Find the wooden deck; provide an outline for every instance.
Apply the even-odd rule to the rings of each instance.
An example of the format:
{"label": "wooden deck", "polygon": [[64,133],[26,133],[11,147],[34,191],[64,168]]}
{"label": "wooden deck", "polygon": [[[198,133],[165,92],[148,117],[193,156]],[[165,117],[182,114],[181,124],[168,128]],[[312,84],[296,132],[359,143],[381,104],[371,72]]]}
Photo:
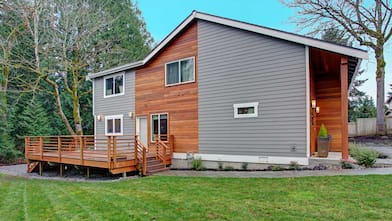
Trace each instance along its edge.
{"label": "wooden deck", "polygon": [[[86,167],[105,168],[109,170],[112,174],[117,174],[136,171],[140,168],[147,168],[146,159],[153,157],[158,159],[162,159],[162,163],[166,166],[171,160],[171,152],[170,147],[160,142],[160,149],[153,145],[150,150],[141,144],[137,137],[131,135],[119,136],[106,136],[92,135],[90,136],[30,136],[25,138],[25,156],[28,161],[28,172],[32,172],[37,165],[41,175],[42,171],[42,163],[45,162],[59,163],[62,172],[62,165],[77,165]],[[135,153],[135,143],[137,147]]]}

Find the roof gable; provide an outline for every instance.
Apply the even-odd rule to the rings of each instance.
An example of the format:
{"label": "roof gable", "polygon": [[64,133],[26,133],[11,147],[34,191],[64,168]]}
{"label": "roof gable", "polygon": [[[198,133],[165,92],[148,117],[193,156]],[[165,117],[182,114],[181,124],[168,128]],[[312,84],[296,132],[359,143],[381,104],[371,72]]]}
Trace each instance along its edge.
{"label": "roof gable", "polygon": [[367,52],[363,50],[346,46],[336,44],[313,38],[269,28],[235,20],[212,15],[195,11],[194,11],[181,23],[146,56],[143,60],[108,69],[103,71],[92,74],[89,74],[89,78],[91,79],[126,70],[142,66],[150,61],[155,56],[195,19],[198,19],[211,22],[260,34],[296,43],[329,51],[336,53],[358,58],[359,59],[367,59],[368,57]]}

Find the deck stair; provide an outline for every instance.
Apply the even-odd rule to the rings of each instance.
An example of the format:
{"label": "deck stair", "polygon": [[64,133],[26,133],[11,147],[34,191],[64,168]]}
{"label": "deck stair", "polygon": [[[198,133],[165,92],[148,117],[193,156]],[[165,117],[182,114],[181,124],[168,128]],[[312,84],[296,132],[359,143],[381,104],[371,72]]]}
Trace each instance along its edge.
{"label": "deck stair", "polygon": [[39,162],[37,161],[33,161],[35,162],[29,162],[28,165],[27,171],[28,173],[32,173],[37,167],[39,164]]}
{"label": "deck stair", "polygon": [[167,171],[169,168],[165,166],[167,165],[160,160],[161,159],[156,159],[156,157],[154,156],[149,156],[148,158],[147,156],[146,171],[146,175],[151,175],[160,172]]}

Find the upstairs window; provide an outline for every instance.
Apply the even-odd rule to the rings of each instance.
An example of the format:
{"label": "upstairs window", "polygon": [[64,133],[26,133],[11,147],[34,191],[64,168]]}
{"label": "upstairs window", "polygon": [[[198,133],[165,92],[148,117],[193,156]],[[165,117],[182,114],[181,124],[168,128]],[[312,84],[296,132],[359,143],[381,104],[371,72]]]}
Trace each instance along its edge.
{"label": "upstairs window", "polygon": [[234,110],[234,118],[242,118],[257,117],[258,115],[258,102],[254,102],[250,103],[233,104]]}
{"label": "upstairs window", "polygon": [[109,76],[111,77],[106,77],[104,80],[104,84],[105,92],[104,97],[110,97],[124,94],[124,74],[118,74],[120,75]]}
{"label": "upstairs window", "polygon": [[165,74],[165,85],[168,86],[181,84],[185,83],[194,82],[195,78],[194,58],[192,57],[193,58],[188,58],[168,63],[166,63]]}

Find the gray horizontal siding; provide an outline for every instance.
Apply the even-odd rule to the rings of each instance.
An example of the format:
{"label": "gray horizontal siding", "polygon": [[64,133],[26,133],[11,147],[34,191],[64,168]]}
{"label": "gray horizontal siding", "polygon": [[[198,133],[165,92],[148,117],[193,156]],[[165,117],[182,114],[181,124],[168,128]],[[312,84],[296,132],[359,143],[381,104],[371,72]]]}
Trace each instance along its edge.
{"label": "gray horizontal siding", "polygon": [[[94,78],[94,115],[103,114],[104,116],[115,115],[123,115],[123,135],[135,135],[135,121],[128,116],[128,112],[135,112],[135,71],[127,71],[124,76],[125,80],[124,89],[124,95],[104,98],[104,77]],[[99,121],[96,120],[95,131],[96,135],[105,135],[105,120]]]}
{"label": "gray horizontal siding", "polygon": [[[273,38],[204,21],[198,21],[198,71],[199,101],[198,105],[199,119],[199,152],[203,154],[217,154],[300,157],[306,157],[306,94],[305,50],[304,46]],[[259,113],[257,118],[234,118],[233,104],[249,102],[259,102]]]}

